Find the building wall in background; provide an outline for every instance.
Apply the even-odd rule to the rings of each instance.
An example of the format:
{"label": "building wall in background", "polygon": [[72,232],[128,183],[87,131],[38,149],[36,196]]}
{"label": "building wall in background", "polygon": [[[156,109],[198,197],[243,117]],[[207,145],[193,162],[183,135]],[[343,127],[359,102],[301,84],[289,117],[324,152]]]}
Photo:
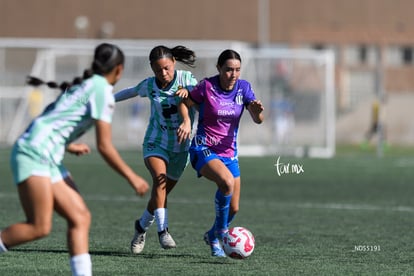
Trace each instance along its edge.
{"label": "building wall in background", "polygon": [[[356,43],[376,44],[381,43],[414,44],[414,18],[412,14],[414,3],[410,0],[391,1],[387,0],[293,0],[213,0],[205,1],[183,0],[160,0],[156,1],[140,0],[104,0],[98,1],[64,0],[21,1],[9,0],[0,0],[0,37],[29,37],[74,38],[80,35],[92,38],[102,37],[102,27],[107,23],[113,23],[112,37],[134,39],[201,39],[240,40],[253,43],[259,43],[259,20],[267,17],[268,41],[274,43],[345,44]],[[74,26],[77,16],[86,16],[89,20],[89,27],[81,35]]]}
{"label": "building wall in background", "polygon": [[[156,1],[140,0],[87,0],[53,0],[31,1],[0,0],[0,37],[75,38],[154,39],[195,40],[233,40],[247,42],[253,45],[274,44],[295,47],[328,48],[336,53],[337,68],[336,81],[339,108],[345,110],[351,106],[356,97],[367,92],[342,90],[344,86],[364,86],[374,87],[373,81],[379,65],[384,73],[381,82],[385,92],[414,92],[414,80],[411,76],[414,71],[414,18],[412,14],[414,4],[413,0],[346,0],[217,0],[202,1],[186,0],[160,0]],[[361,80],[366,83],[361,83],[360,72],[367,77]]]}

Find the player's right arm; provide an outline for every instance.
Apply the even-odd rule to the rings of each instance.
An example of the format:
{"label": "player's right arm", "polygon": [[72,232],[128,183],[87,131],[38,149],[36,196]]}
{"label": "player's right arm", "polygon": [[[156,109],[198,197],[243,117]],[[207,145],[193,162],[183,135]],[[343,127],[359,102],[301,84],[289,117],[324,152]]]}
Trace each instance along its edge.
{"label": "player's right arm", "polygon": [[142,196],[148,191],[149,187],[148,183],[141,177],[135,174],[135,173],[124,161],[121,157],[116,149],[113,145],[112,140],[112,135],[111,124],[102,120],[95,120],[96,135],[97,145],[98,150],[107,163],[116,171],[120,174],[125,178],[126,178],[136,193]]}
{"label": "player's right arm", "polygon": [[130,87],[125,89],[124,89],[114,94],[115,101],[117,102],[126,100],[130,98],[138,96],[138,91],[137,93],[136,87]]}

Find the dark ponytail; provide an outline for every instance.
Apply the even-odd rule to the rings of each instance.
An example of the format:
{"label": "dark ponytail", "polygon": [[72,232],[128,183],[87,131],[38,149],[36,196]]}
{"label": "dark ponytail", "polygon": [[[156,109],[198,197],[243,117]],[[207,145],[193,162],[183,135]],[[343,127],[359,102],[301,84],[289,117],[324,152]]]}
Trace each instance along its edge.
{"label": "dark ponytail", "polygon": [[64,91],[70,88],[71,86],[81,84],[85,80],[91,77],[95,74],[101,75],[105,75],[111,72],[115,67],[124,63],[125,58],[123,52],[115,45],[106,43],[102,43],[95,48],[94,57],[92,64],[90,69],[85,70],[82,77],[76,77],[70,82],[65,81],[60,84],[53,81],[46,82],[38,78],[32,76],[28,76],[26,82],[28,85],[35,86],[46,85],[50,88],[57,89]]}
{"label": "dark ponytail", "polygon": [[191,50],[183,46],[177,46],[171,49],[165,46],[160,45],[152,49],[149,56],[150,64],[152,64],[156,61],[162,58],[167,58],[174,59],[178,61],[191,67],[195,67],[196,56],[194,52],[194,51]]}

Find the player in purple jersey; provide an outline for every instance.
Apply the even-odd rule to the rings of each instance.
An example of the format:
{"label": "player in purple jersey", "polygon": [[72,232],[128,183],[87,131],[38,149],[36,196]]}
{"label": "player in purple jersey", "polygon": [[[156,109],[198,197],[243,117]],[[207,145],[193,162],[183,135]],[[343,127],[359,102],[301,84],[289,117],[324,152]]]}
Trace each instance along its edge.
{"label": "player in purple jersey", "polygon": [[[249,82],[239,79],[241,68],[241,59],[239,54],[233,50],[225,50],[220,54],[217,64],[218,75],[205,79],[199,83],[184,102],[187,109],[194,106],[200,111],[196,136],[192,140],[190,151],[191,162],[199,177],[203,176],[217,184],[218,188],[215,197],[216,217],[212,228],[204,234],[204,240],[211,246],[212,256],[226,257],[220,243],[230,224],[239,208],[240,190],[240,174],[237,150],[237,137],[239,124],[244,108],[248,110],[254,122],[259,124],[263,122],[263,104],[257,100]],[[179,135],[181,140],[189,139],[191,127],[188,112],[183,112],[183,131]],[[182,107],[181,111],[187,110]]]}

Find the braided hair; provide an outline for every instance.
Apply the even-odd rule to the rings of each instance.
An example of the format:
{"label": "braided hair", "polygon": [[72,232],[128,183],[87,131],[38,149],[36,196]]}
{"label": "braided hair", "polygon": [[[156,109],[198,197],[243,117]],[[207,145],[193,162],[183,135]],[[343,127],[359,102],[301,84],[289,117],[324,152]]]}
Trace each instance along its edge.
{"label": "braided hair", "polygon": [[90,68],[85,70],[80,78],[79,75],[73,79],[72,82],[65,81],[59,84],[54,81],[45,81],[36,77],[30,76],[27,77],[26,82],[28,85],[35,86],[46,85],[50,88],[55,89],[60,89],[62,92],[68,89],[72,86],[77,85],[81,83],[85,80],[91,77],[95,74],[101,75],[105,75],[111,72],[115,67],[124,63],[125,58],[123,53],[121,49],[115,45],[107,43],[102,43],[95,48],[94,56],[93,61]]}

